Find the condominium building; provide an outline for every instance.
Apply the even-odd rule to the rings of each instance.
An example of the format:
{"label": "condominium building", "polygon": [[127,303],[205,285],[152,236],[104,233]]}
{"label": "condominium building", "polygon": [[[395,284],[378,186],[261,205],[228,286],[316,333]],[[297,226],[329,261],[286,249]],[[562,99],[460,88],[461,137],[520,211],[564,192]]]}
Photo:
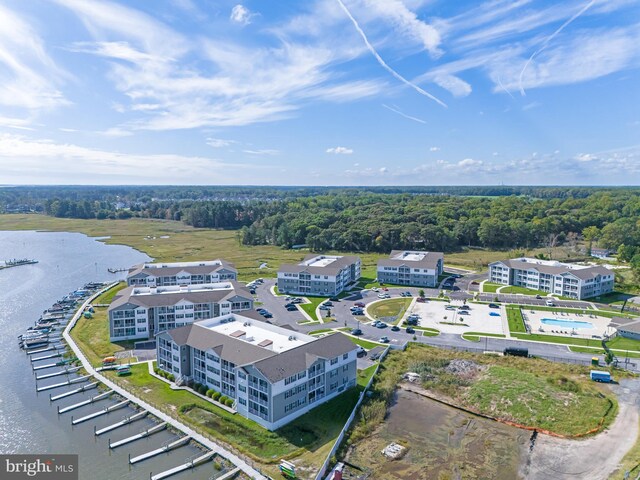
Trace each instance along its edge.
{"label": "condominium building", "polygon": [[116,295],[108,310],[111,341],[153,338],[158,333],[200,320],[253,309],[253,297],[244,286],[234,281],[216,283],[180,286],[146,287],[133,286],[125,288]]}
{"label": "condominium building", "polygon": [[277,429],[316,406],[355,386],[357,373],[357,346],[343,334],[335,334],[317,338],[238,314],[232,314],[201,321],[161,333],[157,337],[157,360],[159,368],[175,375],[177,384],[192,380],[233,399],[236,412],[272,430]]}
{"label": "condominium building", "polygon": [[602,266],[587,266],[563,263],[556,261],[548,261],[522,257],[510,260],[500,261],[489,264],[489,281],[498,284],[519,286],[572,298],[583,299],[605,294],[614,291],[614,272]]}
{"label": "condominium building", "polygon": [[379,260],[377,266],[377,278],[380,283],[412,286],[421,287],[436,287],[438,284],[438,278],[443,272],[443,267],[444,257],[442,252],[411,251],[393,250],[388,259]]}
{"label": "condominium building", "polygon": [[316,255],[311,254],[305,257],[303,261],[297,264],[283,264],[278,271],[277,285],[280,292],[285,293],[324,296],[333,296],[341,293],[350,284],[355,282],[360,278],[361,268],[361,261],[359,257],[353,256]]}
{"label": "condominium building", "polygon": [[146,286],[164,286],[217,283],[221,281],[237,279],[237,271],[233,265],[221,259],[207,261],[166,263],[147,263],[136,265],[129,270],[127,277],[127,285]]}

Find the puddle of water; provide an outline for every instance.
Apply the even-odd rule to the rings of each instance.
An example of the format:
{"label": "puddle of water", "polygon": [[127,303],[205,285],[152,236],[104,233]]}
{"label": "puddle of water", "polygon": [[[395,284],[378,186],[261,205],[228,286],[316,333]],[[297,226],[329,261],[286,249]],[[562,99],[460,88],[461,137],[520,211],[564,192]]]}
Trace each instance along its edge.
{"label": "puddle of water", "polygon": [[[366,466],[372,473],[372,479],[481,479],[512,480],[519,477],[519,470],[530,436],[529,432],[510,427],[488,420],[475,417],[409,392],[400,390],[386,420],[374,434],[358,444],[349,456],[349,462],[359,466]],[[394,441],[409,447],[403,459],[392,461],[386,459],[381,452],[384,447]]]}

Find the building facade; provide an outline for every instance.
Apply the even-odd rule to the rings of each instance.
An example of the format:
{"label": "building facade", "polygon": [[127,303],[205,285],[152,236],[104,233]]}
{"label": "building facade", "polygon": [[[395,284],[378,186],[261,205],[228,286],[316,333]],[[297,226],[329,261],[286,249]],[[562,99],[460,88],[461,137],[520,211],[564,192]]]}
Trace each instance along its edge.
{"label": "building facade", "polygon": [[440,252],[412,251],[407,251],[393,250],[388,259],[379,260],[377,266],[377,278],[380,283],[421,287],[438,287],[438,277],[443,273],[444,263],[444,255]]}
{"label": "building facade", "polygon": [[207,284],[237,279],[237,271],[233,265],[223,260],[219,259],[210,261],[166,263],[147,263],[136,265],[129,270],[126,283],[130,286],[147,286],[151,287],[198,284]]}
{"label": "building facade", "polygon": [[329,296],[339,295],[349,285],[358,281],[361,273],[361,259],[356,256],[345,256],[315,255],[311,254],[306,256],[303,261],[297,264],[283,264],[278,271],[277,282],[279,292],[304,295]]}
{"label": "building facade", "polygon": [[192,380],[235,400],[234,407],[239,413],[271,430],[279,428],[318,405],[355,386],[357,374],[357,346],[341,333],[316,338],[237,314],[232,314],[198,322],[161,333],[157,337],[157,351],[158,367],[175,375],[177,384]]}
{"label": "building facade", "polygon": [[585,266],[527,258],[523,258],[494,262],[489,265],[489,281],[494,283],[518,286],[576,299],[590,298],[612,292],[614,288],[614,272],[602,266]]}
{"label": "building facade", "polygon": [[217,283],[182,286],[146,287],[131,286],[124,289],[116,295],[108,310],[111,341],[153,339],[158,333],[200,320],[253,309],[253,297],[245,287],[233,281]]}

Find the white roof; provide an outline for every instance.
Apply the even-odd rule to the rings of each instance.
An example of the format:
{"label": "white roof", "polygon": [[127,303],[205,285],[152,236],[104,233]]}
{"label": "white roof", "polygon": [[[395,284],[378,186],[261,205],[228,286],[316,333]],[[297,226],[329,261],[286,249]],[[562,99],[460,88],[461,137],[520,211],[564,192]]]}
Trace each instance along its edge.
{"label": "white roof", "polygon": [[220,282],[216,283],[187,285],[163,286],[159,287],[137,286],[131,291],[131,296],[156,295],[182,293],[193,293],[217,291],[233,290],[234,288],[232,284],[228,282]]}
{"label": "white roof", "polygon": [[184,267],[211,266],[217,266],[223,263],[219,260],[211,260],[209,261],[204,261],[182,262],[174,262],[152,263],[145,263],[143,268],[148,269],[173,268],[174,267]]}
{"label": "white roof", "polygon": [[286,351],[306,344],[315,340],[317,338],[274,325],[237,314],[230,314],[220,317],[199,321],[197,325],[212,331],[235,339],[244,341],[250,344],[268,349],[277,353]]}
{"label": "white roof", "polygon": [[544,266],[557,267],[561,267],[570,270],[579,270],[583,269],[590,268],[590,266],[581,265],[565,263],[553,260],[543,260],[534,258],[524,257],[519,257],[521,258],[512,259],[511,262],[520,262],[524,263]]}

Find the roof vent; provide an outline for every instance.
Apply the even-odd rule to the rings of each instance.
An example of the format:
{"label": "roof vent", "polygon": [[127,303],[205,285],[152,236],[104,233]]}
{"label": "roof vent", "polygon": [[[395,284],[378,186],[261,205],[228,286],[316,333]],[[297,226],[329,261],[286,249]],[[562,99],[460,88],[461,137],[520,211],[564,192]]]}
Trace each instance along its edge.
{"label": "roof vent", "polygon": [[288,339],[290,341],[296,340],[296,337],[292,335],[293,336],[289,336]]}

